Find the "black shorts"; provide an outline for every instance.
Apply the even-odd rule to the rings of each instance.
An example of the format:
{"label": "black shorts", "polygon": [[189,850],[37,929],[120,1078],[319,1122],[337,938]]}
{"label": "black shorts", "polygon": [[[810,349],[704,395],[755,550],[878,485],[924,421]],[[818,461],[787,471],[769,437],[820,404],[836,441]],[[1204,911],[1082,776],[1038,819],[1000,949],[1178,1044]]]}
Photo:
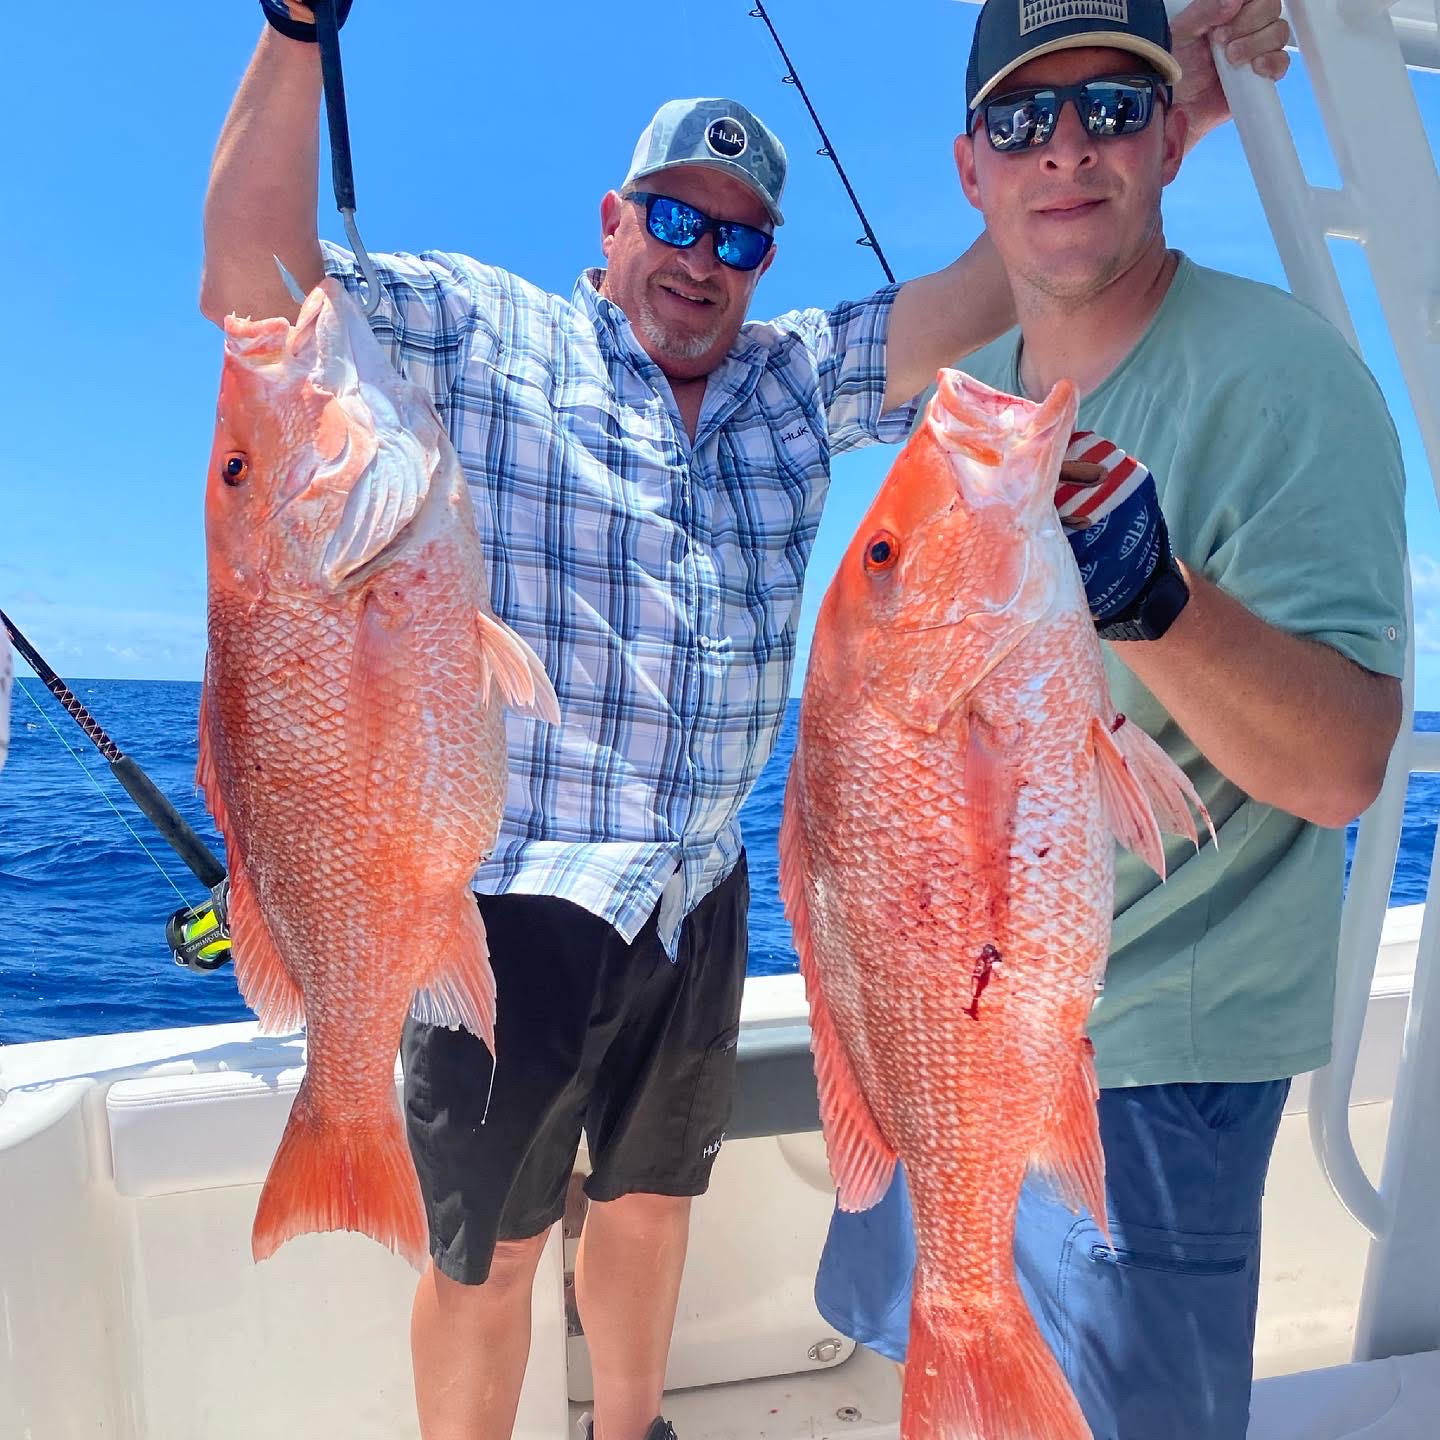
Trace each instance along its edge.
{"label": "black shorts", "polygon": [[629,946],[607,923],[570,901],[526,895],[478,896],[496,977],[498,1070],[490,1093],[492,1063],[483,1043],[467,1031],[408,1022],[402,1044],[407,1130],[427,1209],[432,1256],[438,1269],[460,1283],[479,1284],[487,1279],[496,1242],[537,1236],[562,1217],[583,1126],[592,1169],[583,1189],[592,1200],[607,1201],[633,1192],[690,1197],[704,1192],[729,1119],[747,948],[748,877],[743,853],[735,869],[685,920],[673,964],[659,943],[654,914]]}

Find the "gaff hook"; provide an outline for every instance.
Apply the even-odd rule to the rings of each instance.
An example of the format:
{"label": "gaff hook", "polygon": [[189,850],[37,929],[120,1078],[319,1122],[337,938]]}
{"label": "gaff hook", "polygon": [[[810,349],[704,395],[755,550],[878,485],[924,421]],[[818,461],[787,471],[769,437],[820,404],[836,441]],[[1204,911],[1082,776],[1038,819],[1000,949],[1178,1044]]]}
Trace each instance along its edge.
{"label": "gaff hook", "polygon": [[359,236],[355,221],[356,203],[339,43],[339,28],[334,0],[311,0],[310,7],[315,20],[330,141],[333,184],[337,207],[367,290],[364,307],[367,318],[377,312],[381,298],[381,287],[377,271]]}

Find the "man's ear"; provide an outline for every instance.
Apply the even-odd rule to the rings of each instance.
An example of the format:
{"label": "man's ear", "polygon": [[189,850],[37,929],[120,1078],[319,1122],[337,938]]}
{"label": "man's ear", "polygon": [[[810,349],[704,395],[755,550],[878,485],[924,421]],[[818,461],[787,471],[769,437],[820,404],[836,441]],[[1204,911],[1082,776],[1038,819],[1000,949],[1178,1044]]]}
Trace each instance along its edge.
{"label": "man's ear", "polygon": [[971,205],[978,210],[982,209],[979,191],[975,160],[975,144],[973,138],[967,134],[961,132],[954,141],[954,154],[956,166],[963,192]]}
{"label": "man's ear", "polygon": [[1164,148],[1162,162],[1162,185],[1168,186],[1177,176],[1184,158],[1189,130],[1189,117],[1184,107],[1172,106],[1166,109],[1164,117]]}
{"label": "man's ear", "polygon": [[625,203],[617,191],[611,190],[606,193],[601,202],[600,212],[602,239],[602,251],[608,257],[623,216]]}

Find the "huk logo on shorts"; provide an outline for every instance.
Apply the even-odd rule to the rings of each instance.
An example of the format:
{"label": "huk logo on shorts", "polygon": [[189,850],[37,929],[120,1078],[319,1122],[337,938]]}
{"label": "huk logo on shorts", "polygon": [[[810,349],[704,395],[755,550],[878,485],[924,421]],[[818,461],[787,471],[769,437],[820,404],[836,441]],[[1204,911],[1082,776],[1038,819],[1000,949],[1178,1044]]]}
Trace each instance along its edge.
{"label": "huk logo on shorts", "polygon": [[714,154],[728,160],[734,160],[744,153],[748,144],[748,137],[743,125],[732,117],[723,117],[712,122],[705,132],[706,145]]}
{"label": "huk logo on shorts", "polygon": [[1124,25],[1128,24],[1128,0],[1022,0],[1019,33],[1023,36],[1042,28],[1074,20],[1094,20],[1109,21]]}

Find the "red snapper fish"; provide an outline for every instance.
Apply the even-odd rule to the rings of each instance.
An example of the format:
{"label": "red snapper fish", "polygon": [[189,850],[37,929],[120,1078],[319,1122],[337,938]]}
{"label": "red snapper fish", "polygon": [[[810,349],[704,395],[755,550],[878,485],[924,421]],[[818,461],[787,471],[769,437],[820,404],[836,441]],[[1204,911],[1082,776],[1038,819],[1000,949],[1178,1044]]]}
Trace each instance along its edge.
{"label": "red snapper fish", "polygon": [[914,1204],[917,1257],[901,1434],[911,1440],[1089,1440],[1085,1420],[1020,1291],[1011,1254],[1018,1199],[1028,1171],[1046,1172],[1073,1209],[1085,1208],[1106,1227],[1096,1083],[1086,1025],[1110,945],[1116,836],[1164,875],[1160,826],[1199,841],[1188,805],[1205,812],[1189,781],[1147,734],[1114,712],[1082,583],[1055,509],[1057,481],[1078,408],[1073,386],[1062,381],[1040,406],[945,370],[925,419],[895,462],[826,593],[815,628],[781,830],[781,887],[806,985],[824,1133],[841,1209],[865,1210],[882,1198],[902,1157]]}
{"label": "red snapper fish", "polygon": [[357,1229],[422,1266],[429,1248],[423,1204],[395,1094],[393,1071],[406,1014],[470,1030],[494,1048],[495,990],[483,926],[468,881],[495,842],[507,787],[505,707],[558,723],[557,698],[535,652],[491,611],[485,561],[461,467],[427,393],[395,373],[354,301],[330,278],[308,295],[296,321],[227,319],[217,421],[207,485],[208,638],[196,777],[225,840],[230,874],[229,915],[238,987],[266,1030],[307,1029],[307,1069],[260,1197],[251,1243],[258,1261],[301,1232]]}

